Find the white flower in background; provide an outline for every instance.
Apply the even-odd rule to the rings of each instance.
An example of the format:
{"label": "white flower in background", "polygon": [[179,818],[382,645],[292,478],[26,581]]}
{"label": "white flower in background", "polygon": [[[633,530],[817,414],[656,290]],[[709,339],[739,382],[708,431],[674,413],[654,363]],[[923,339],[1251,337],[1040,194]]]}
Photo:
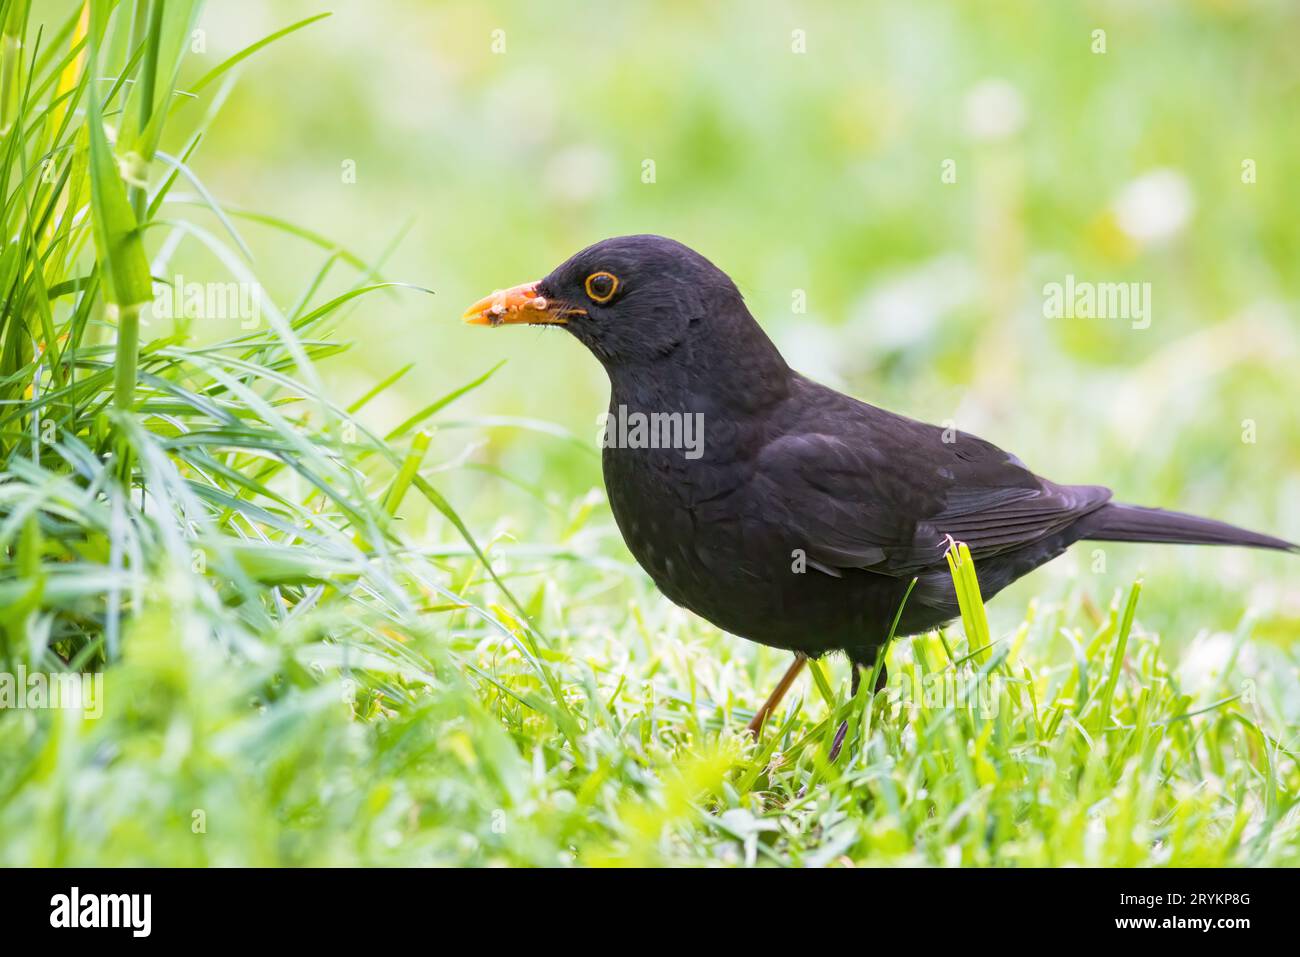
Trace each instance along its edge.
{"label": "white flower in background", "polygon": [[798,321],[779,326],[775,331],[778,346],[792,368],[796,368],[818,381],[837,387],[846,387],[844,358],[845,344],[840,331],[820,322],[810,321]]}
{"label": "white flower in background", "polygon": [[[1184,690],[1193,693],[1203,690],[1222,678],[1224,670],[1228,665],[1236,639],[1230,633],[1199,634],[1190,644],[1179,665],[1178,671]],[[1249,676],[1256,672],[1258,665],[1250,646],[1248,642],[1242,646],[1235,664],[1235,671],[1241,675]]]}
{"label": "white flower in background", "polygon": [[545,168],[543,179],[546,192],[553,199],[573,203],[589,202],[606,194],[610,184],[613,163],[607,151],[591,144],[579,144],[562,149],[553,155]]}
{"label": "white flower in background", "polygon": [[979,140],[995,140],[1004,139],[1017,133],[1024,126],[1025,114],[1024,102],[1019,92],[1011,83],[1000,79],[989,79],[979,83],[967,94],[965,104],[967,130],[972,137]]}
{"label": "white flower in background", "polygon": [[1186,178],[1174,169],[1159,169],[1146,174],[1126,185],[1114,202],[1116,220],[1121,230],[1135,240],[1154,243],[1167,240],[1181,231],[1190,219],[1194,206],[1192,191]]}
{"label": "white flower in background", "polygon": [[[964,259],[955,255],[944,255],[923,263],[905,272],[879,278],[850,309],[854,332],[860,333],[863,347],[877,352],[882,348],[904,348],[936,335],[946,315],[973,300],[978,290],[978,275]],[[842,357],[844,352],[842,342],[837,351]]]}
{"label": "white flower in background", "polygon": [[527,150],[554,140],[558,103],[554,78],[541,69],[521,69],[509,73],[486,91],[478,114],[482,122],[480,137],[486,147],[501,150],[507,147],[509,153],[521,161],[528,157]]}

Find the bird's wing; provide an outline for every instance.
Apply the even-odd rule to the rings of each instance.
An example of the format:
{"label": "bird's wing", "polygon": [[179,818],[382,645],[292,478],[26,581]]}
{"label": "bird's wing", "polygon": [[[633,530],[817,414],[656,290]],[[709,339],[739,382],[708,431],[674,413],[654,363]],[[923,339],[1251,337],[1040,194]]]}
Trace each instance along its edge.
{"label": "bird's wing", "polygon": [[1035,476],[1017,458],[974,436],[945,430],[854,403],[871,414],[839,418],[844,428],[841,433],[790,431],[767,443],[760,452],[752,481],[757,484],[757,496],[803,544],[814,566],[833,574],[835,569],[860,568],[903,577],[941,561],[950,536],[967,544],[977,559],[1028,545],[1064,529],[1111,498],[1109,490],[1098,486],[1060,486]]}

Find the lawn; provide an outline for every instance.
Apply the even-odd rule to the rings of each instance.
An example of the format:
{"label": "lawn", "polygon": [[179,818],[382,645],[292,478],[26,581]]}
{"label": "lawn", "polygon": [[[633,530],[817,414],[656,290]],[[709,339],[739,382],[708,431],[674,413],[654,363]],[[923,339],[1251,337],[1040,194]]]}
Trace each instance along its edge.
{"label": "lawn", "polygon": [[[790,659],[723,633],[659,596],[622,545],[602,492],[595,420],[605,389],[598,368],[564,335],[462,329],[459,311],[489,289],[540,275],[581,244],[616,232],[664,231],[703,247],[731,272],[792,362],[822,380],[907,413],[982,433],[1056,479],[1113,484],[1125,499],[1178,507],[1300,538],[1296,183],[1294,13],[1277,3],[1142,12],[1089,3],[1046,24],[1028,2],[983,19],[955,4],[889,4],[846,24],[828,7],[742,18],[633,4],[610,15],[606,43],[586,52],[529,4],[343,4],[335,16],[298,4],[0,2],[0,226],[0,679],[0,834],[0,865],[1300,865],[1300,609],[1295,556],[1087,543],[983,606],[974,567],[959,563],[964,617],[944,630],[892,642],[885,690],[850,697],[847,662],[831,656],[808,668],[756,742],[743,729]],[[1154,286],[1151,324],[1043,317],[1041,287],[1071,273]],[[95,707],[45,707],[16,676],[85,675]],[[838,759],[828,758],[841,721],[850,729]],[[1196,87],[1199,68],[1233,82]],[[583,77],[557,68],[585,52]],[[1100,22],[1110,47],[1090,52]]]}

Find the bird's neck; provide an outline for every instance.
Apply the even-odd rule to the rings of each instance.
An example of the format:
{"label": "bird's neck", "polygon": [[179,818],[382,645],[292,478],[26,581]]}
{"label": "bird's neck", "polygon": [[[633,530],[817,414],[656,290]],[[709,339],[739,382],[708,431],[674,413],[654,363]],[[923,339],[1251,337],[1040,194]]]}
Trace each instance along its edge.
{"label": "bird's neck", "polygon": [[671,352],[633,363],[618,363],[605,366],[611,382],[611,410],[621,405],[639,411],[685,411],[716,415],[740,416],[757,414],[788,397],[795,374],[761,328],[746,311],[737,321],[686,336]]}

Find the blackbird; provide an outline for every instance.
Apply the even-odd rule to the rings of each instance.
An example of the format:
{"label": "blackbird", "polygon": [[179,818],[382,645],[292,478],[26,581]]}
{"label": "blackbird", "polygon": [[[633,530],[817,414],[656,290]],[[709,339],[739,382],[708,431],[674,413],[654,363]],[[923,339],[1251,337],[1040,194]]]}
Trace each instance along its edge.
{"label": "blackbird", "polygon": [[1289,541],[1192,515],[1114,502],[1108,487],[1058,484],[1037,476],[1016,457],[973,435],[918,422],[842,394],[794,372],[750,313],[733,281],[705,257],[674,240],[652,234],[608,238],[577,253],[541,280],[498,291],[473,305],[463,316],[469,324],[559,324],[597,356],[612,383],[602,468],[613,515],[631,553],[667,597],[734,635],[796,653],[796,660],[750,726],[757,732],[807,657],[841,649],[850,658],[855,689],[860,668],[871,668],[901,604],[897,635],[925,632],[958,617],[959,608],[945,553],[953,539],[969,545],[986,599],[1080,540],[1235,545],[1299,552]]}

